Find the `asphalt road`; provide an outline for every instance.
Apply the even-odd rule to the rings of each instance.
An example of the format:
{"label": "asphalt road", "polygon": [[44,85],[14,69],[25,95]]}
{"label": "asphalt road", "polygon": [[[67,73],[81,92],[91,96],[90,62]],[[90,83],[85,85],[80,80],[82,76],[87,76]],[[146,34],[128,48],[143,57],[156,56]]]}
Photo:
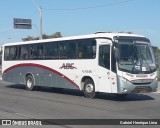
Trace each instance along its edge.
{"label": "asphalt road", "polygon": [[[85,98],[81,92],[70,90],[64,90],[60,92],[53,91],[51,88],[42,88],[37,91],[26,91],[25,86],[21,85],[15,85],[1,81],[0,82],[0,119],[160,119],[160,93],[135,94],[131,94],[124,99],[117,98],[114,94],[100,94],[94,99],[89,99]],[[59,128],[60,127],[71,128],[77,127],[96,128],[100,126],[54,126]],[[123,127],[125,126],[111,126],[109,127],[116,128]],[[101,127],[105,128],[109,126],[102,126]],[[130,128],[135,126],[126,126]],[[144,128],[147,126],[142,126],[140,127]],[[44,126],[47,127],[54,127],[52,126]],[[44,127],[43,125],[38,127]],[[154,127],[159,127],[157,126],[151,126]]]}

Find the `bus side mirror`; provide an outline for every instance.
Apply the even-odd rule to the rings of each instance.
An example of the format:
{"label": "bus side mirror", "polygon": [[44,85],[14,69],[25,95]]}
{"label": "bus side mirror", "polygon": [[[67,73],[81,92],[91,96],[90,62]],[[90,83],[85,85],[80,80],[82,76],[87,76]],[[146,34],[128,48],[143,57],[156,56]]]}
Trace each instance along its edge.
{"label": "bus side mirror", "polygon": [[116,40],[114,43],[114,51],[115,59],[118,59],[119,57],[119,55],[118,44]]}
{"label": "bus side mirror", "polygon": [[118,48],[115,47],[115,51],[114,49],[115,53],[115,58],[118,59],[119,57],[119,52]]}

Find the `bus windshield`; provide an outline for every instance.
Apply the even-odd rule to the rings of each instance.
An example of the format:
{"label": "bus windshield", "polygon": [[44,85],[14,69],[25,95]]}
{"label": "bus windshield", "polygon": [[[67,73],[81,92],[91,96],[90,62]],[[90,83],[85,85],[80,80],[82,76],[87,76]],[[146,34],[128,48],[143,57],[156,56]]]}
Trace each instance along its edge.
{"label": "bus windshield", "polygon": [[152,48],[148,43],[148,42],[137,41],[129,40],[119,40],[118,43],[118,50],[119,54],[118,59],[118,64],[119,70],[122,70],[130,73],[137,74],[146,73],[150,73],[156,70],[156,67],[154,55],[152,49]]}

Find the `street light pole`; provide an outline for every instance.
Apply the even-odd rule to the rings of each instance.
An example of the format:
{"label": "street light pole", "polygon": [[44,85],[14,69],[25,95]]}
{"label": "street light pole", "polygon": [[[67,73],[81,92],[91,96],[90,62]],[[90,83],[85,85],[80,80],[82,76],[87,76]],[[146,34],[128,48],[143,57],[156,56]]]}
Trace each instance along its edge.
{"label": "street light pole", "polygon": [[40,34],[39,39],[43,39],[42,34],[43,36],[43,32],[42,21],[42,6],[39,7],[35,0],[32,0],[36,7],[39,12],[40,20]]}

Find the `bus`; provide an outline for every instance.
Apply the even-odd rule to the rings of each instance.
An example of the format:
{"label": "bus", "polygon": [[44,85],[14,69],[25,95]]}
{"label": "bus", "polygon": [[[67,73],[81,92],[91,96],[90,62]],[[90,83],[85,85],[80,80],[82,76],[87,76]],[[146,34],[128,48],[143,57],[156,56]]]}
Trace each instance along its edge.
{"label": "bus", "polygon": [[153,92],[157,91],[158,84],[157,75],[158,77],[157,70],[155,59],[150,40],[143,36],[130,33],[117,33],[101,32],[97,32],[97,33],[86,35],[48,39],[22,42],[10,43],[3,45],[2,68],[2,80],[10,82],[17,84],[24,84],[29,92],[30,91],[34,90],[38,87],[43,86],[66,89],[72,89],[79,90],[83,92],[85,97],[90,98],[95,98],[96,93],[100,92],[105,93],[113,93],[119,95],[126,95],[130,93],[144,93]]}

